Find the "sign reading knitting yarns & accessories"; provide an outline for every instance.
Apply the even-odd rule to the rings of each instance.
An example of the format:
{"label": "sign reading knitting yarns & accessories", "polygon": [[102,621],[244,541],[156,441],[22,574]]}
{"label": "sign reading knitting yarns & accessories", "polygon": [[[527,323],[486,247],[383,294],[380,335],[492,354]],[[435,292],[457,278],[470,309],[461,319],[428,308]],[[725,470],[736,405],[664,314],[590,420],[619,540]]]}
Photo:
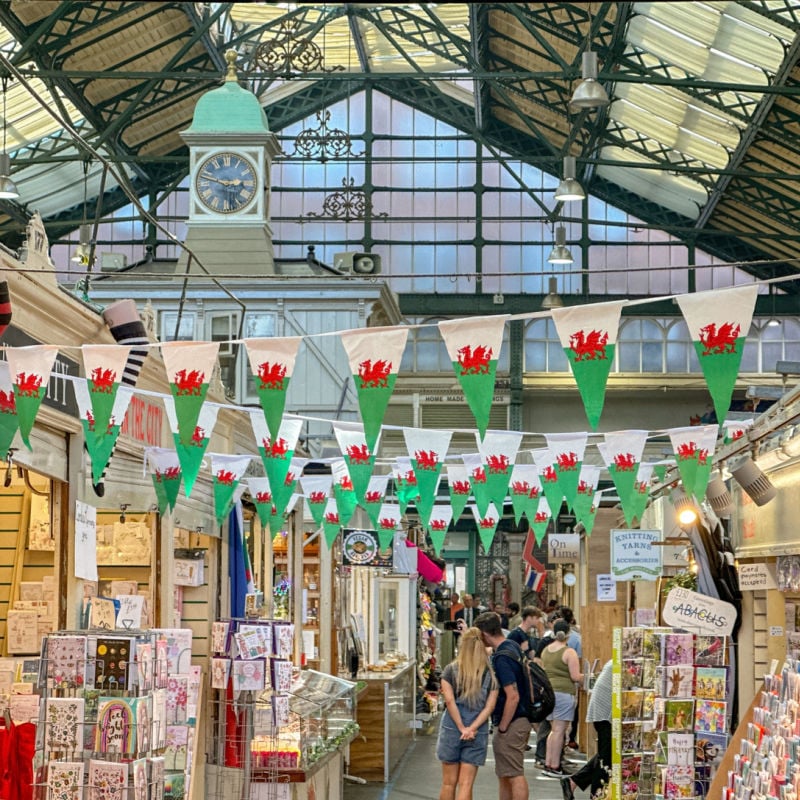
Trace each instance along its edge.
{"label": "sign reading knitting yarns & accessories", "polygon": [[611,529],[611,572],[617,581],[642,580],[655,581],[661,574],[661,548],[652,544],[660,539],[662,534],[660,530]]}
{"label": "sign reading knitting yarns & accessories", "polygon": [[548,537],[548,554],[547,559],[549,563],[577,563],[580,559],[580,534],[550,534]]}
{"label": "sign reading knitting yarns & accessories", "polygon": [[675,587],[667,594],[662,613],[663,621],[668,625],[684,628],[693,632],[728,636],[732,634],[737,614],[735,607],[727,602],[680,587]]}

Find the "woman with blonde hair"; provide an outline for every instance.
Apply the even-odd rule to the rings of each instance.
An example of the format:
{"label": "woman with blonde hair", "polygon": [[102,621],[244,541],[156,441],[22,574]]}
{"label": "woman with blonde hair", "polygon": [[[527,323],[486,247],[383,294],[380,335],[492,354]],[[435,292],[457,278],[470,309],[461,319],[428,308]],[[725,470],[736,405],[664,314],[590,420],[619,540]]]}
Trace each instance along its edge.
{"label": "woman with blonde hair", "polygon": [[441,690],[446,707],[442,717],[437,744],[437,757],[442,763],[442,784],[438,800],[472,800],[472,789],[478,768],[485,763],[488,745],[488,721],[497,700],[498,688],[480,632],[476,627],[463,630],[456,659],[445,667],[441,679]]}

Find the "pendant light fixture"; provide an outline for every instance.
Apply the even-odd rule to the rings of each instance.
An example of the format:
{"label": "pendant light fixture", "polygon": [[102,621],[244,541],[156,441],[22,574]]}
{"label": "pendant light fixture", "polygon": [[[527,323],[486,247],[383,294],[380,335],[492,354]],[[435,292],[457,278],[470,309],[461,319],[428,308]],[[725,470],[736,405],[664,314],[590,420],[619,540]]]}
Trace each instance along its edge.
{"label": "pendant light fixture", "polygon": [[11,176],[11,171],[10,158],[7,152],[7,124],[6,99],[8,84],[8,76],[2,77],[2,91],[3,105],[2,109],[3,117],[3,142],[2,153],[0,153],[0,199],[9,200],[17,199],[19,196],[19,192]]}
{"label": "pendant light fixture", "polygon": [[573,263],[573,257],[566,245],[566,229],[564,225],[558,225],[555,229],[555,240],[553,248],[547,259],[550,264],[569,264]]}
{"label": "pendant light fixture", "polygon": [[564,304],[563,300],[558,293],[557,288],[557,277],[551,276],[548,282],[548,294],[543,299],[541,306],[542,310],[549,310],[555,308],[562,308]]}
{"label": "pendant light fixture", "polygon": [[87,221],[87,198],[88,170],[89,164],[88,160],[84,160],[83,165],[83,203],[82,222],[79,229],[79,242],[71,258],[71,262],[85,265],[89,265],[90,251],[91,227]]}
{"label": "pendant light fixture", "polygon": [[556,189],[554,197],[557,202],[567,202],[585,199],[585,193],[582,187],[576,178],[576,160],[574,156],[565,156],[563,160],[563,178]]}
{"label": "pendant light fixture", "polygon": [[771,315],[766,323],[766,327],[781,327],[781,320],[776,315],[776,291],[774,286],[770,283],[769,288],[769,293],[771,301]]}
{"label": "pendant light fixture", "polygon": [[586,109],[592,109],[604,107],[609,104],[609,99],[605,89],[598,80],[598,60],[596,51],[587,50],[582,53],[582,79],[576,88],[569,103],[569,107],[572,112],[576,112]]}

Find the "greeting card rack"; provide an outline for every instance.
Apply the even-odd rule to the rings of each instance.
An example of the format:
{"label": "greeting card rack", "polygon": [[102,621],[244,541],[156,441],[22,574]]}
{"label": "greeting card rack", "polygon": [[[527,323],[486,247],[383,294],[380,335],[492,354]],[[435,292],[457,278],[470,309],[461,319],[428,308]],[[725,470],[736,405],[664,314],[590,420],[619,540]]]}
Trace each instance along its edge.
{"label": "greeting card rack", "polygon": [[611,800],[627,800],[656,798],[704,798],[728,746],[730,717],[728,699],[731,682],[728,664],[729,640],[724,636],[695,634],[673,628],[614,628],[613,640],[612,748]]}
{"label": "greeting card rack", "polygon": [[121,630],[98,629],[54,632],[43,639],[37,679],[39,698],[36,750],[34,755],[35,793],[38,800],[182,800],[191,790],[192,764],[201,688],[201,669],[191,665],[191,630],[183,629]]}

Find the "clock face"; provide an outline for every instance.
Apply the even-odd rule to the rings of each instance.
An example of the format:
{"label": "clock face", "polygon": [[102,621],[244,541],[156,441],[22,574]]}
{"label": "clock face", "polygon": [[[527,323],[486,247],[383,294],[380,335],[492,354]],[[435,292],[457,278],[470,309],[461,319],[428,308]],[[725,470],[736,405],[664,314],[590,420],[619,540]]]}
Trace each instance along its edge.
{"label": "clock face", "polygon": [[222,214],[236,213],[246,207],[255,197],[257,180],[255,168],[251,162],[239,155],[229,152],[222,152],[214,155],[203,161],[197,172],[195,184],[197,198],[205,207],[214,212]]}

